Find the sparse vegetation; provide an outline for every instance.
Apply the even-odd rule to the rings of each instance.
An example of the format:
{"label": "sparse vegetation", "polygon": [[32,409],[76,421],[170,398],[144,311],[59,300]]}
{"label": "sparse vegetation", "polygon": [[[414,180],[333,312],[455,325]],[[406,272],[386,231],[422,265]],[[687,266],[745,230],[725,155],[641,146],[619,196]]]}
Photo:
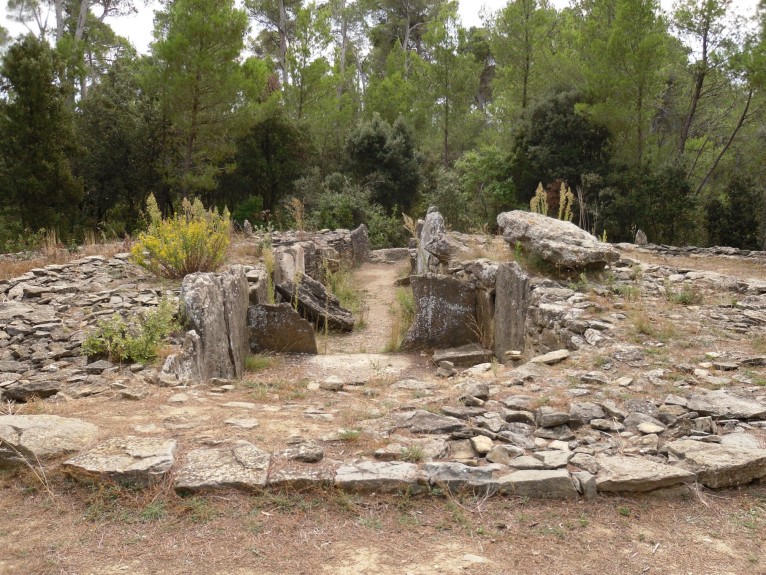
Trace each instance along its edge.
{"label": "sparse vegetation", "polygon": [[390,336],[385,348],[385,352],[391,352],[399,350],[406,334],[415,318],[415,303],[412,288],[402,288],[396,289],[396,304],[392,312],[394,314]]}
{"label": "sparse vegetation", "polygon": [[82,353],[90,358],[103,357],[114,362],[133,362],[146,363],[157,357],[159,347],[165,339],[179,327],[175,319],[176,305],[168,298],[163,298],[155,309],[138,313],[133,316],[133,320],[129,322],[118,314],[99,322],[97,328],[88,335],[81,347]]}

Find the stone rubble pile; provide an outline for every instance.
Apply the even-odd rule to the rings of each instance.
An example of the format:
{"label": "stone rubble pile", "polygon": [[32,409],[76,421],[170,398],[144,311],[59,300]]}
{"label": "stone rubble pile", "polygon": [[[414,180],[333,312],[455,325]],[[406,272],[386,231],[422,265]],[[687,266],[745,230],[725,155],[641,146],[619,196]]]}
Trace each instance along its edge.
{"label": "stone rubble pile", "polygon": [[34,396],[45,398],[60,392],[70,397],[81,397],[105,391],[114,385],[125,387],[128,383],[140,379],[135,374],[144,370],[142,365],[119,366],[103,360],[89,363],[80,350],[88,334],[100,321],[118,314],[128,317],[157,306],[162,297],[176,297],[172,292],[149,284],[149,277],[140,268],[128,263],[128,254],[122,253],[111,258],[90,256],[64,264],[46,266],[9,280],[0,280],[0,395],[5,400],[25,401]]}

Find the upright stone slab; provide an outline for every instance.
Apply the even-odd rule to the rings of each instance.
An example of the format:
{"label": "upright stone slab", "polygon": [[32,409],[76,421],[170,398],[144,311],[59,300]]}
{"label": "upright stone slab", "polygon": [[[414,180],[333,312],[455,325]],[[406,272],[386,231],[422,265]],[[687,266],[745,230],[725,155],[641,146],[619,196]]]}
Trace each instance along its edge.
{"label": "upright stone slab", "polygon": [[429,208],[418,237],[419,241],[418,246],[415,269],[417,274],[423,274],[435,271],[438,267],[439,259],[425,248],[435,240],[445,235],[446,231],[443,217],[434,205]]}
{"label": "upright stone slab", "polygon": [[244,363],[248,353],[247,314],[249,298],[249,289],[244,270],[241,266],[234,266],[220,273],[196,273],[187,275],[182,282],[181,297],[185,307],[185,313],[191,324],[193,329],[199,336],[201,341],[200,358],[199,362],[202,380],[213,378],[234,379],[240,378],[244,373]]}
{"label": "upright stone slab", "polygon": [[514,350],[523,351],[525,342],[525,327],[530,294],[528,278],[517,262],[502,264],[498,269],[495,288],[494,354],[501,363],[506,363],[506,352]]}
{"label": "upright stone slab", "polygon": [[359,227],[351,231],[350,235],[353,261],[355,265],[360,265],[367,261],[370,252],[369,243],[368,230],[365,224],[361,224]]}
{"label": "upright stone slab", "polygon": [[280,304],[260,304],[250,307],[248,314],[249,345],[252,351],[257,353],[267,351],[317,354],[317,348],[314,331],[311,325],[288,303]]}
{"label": "upright stone slab", "polygon": [[411,277],[411,281],[416,311],[414,321],[402,344],[404,350],[458,347],[470,343],[478,342],[480,334],[476,314],[476,291],[474,287],[451,277],[432,274]]}
{"label": "upright stone slab", "polygon": [[570,222],[560,220],[532,212],[515,211],[500,213],[497,218],[498,225],[503,231],[504,238],[512,248],[518,243],[527,251],[556,266],[572,270],[601,269],[608,263],[617,262],[620,254],[605,243],[600,242],[597,238]]}

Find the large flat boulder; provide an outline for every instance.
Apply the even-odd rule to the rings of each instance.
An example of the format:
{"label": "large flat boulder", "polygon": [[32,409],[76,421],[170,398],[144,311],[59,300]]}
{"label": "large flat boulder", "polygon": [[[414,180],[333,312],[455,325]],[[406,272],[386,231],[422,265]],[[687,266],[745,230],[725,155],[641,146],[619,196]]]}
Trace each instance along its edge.
{"label": "large flat boulder", "polygon": [[77,419],[67,418],[51,415],[9,415],[0,417],[0,465],[7,463],[24,463],[33,464],[54,457],[80,451],[86,448],[98,437],[99,429],[94,425]]}
{"label": "large flat boulder", "polygon": [[476,289],[469,284],[448,276],[428,274],[410,277],[416,310],[413,324],[402,342],[402,349],[407,350],[457,347],[480,341],[480,336],[476,312]]}
{"label": "large flat boulder", "polygon": [[703,415],[731,419],[766,419],[766,404],[736,395],[726,390],[706,391],[692,395],[688,400],[687,407],[690,411],[695,411]]}
{"label": "large flat boulder", "polygon": [[335,485],[345,491],[357,493],[388,493],[407,492],[414,493],[424,491],[427,487],[427,477],[415,464],[400,462],[385,462],[362,461],[355,463],[345,464],[337,469],[335,477]]}
{"label": "large flat boulder", "polygon": [[597,457],[599,471],[596,477],[596,484],[599,492],[646,492],[692,482],[696,480],[696,473],[683,468],[659,463],[644,458],[636,457],[614,456],[601,455]]}
{"label": "large flat boulder", "polygon": [[250,307],[248,311],[248,327],[250,350],[257,353],[267,351],[317,354],[317,346],[313,328],[289,303],[280,304],[260,304]]}
{"label": "large flat boulder", "polygon": [[431,485],[451,491],[467,491],[492,494],[498,490],[500,484],[493,478],[499,471],[508,469],[503,465],[495,464],[480,466],[470,466],[457,462],[432,462],[423,464],[423,469],[428,475]]}
{"label": "large flat boulder", "polygon": [[566,469],[556,469],[552,470],[524,470],[513,472],[498,479],[501,494],[538,499],[572,499],[578,497],[578,493],[572,478]]}
{"label": "large flat boulder", "polygon": [[175,489],[180,492],[190,492],[202,490],[228,488],[251,489],[264,487],[267,481],[272,454],[261,450],[247,441],[241,440],[229,446],[217,448],[203,448],[192,450],[187,454],[185,462],[178,471],[175,477]]}
{"label": "large flat boulder", "polygon": [[174,462],[174,455],[177,445],[175,440],[158,438],[126,436],[111,439],[64,462],[63,471],[78,480],[89,483],[104,481],[111,481],[123,484],[132,484],[144,486],[158,482],[169,472]]}
{"label": "large flat boulder", "polygon": [[526,253],[532,254],[557,267],[573,270],[602,269],[605,265],[615,262],[619,259],[619,253],[607,244],[600,242],[597,238],[570,222],[560,220],[532,212],[515,210],[508,212],[504,212],[498,215],[497,222],[503,233],[504,238],[513,249],[518,242]]}
{"label": "large flat boulder", "polygon": [[754,480],[766,476],[766,450],[743,447],[727,446],[690,440],[678,440],[666,445],[669,454],[679,460],[678,465],[697,474],[698,481],[707,487],[714,488],[728,487],[746,484]]}

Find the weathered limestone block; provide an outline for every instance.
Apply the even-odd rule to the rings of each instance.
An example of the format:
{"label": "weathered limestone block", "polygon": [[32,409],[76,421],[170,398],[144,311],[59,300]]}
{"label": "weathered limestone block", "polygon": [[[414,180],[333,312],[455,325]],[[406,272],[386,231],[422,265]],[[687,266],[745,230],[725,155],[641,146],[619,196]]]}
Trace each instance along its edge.
{"label": "weathered limestone block", "polygon": [[500,265],[497,272],[495,288],[494,333],[494,352],[497,359],[502,363],[506,362],[506,352],[515,350],[524,352],[526,322],[530,293],[528,278],[517,263],[513,262]]}
{"label": "weathered limestone block", "polygon": [[227,488],[252,489],[266,486],[271,458],[271,454],[261,450],[247,441],[241,440],[229,446],[218,448],[203,448],[190,451],[187,455],[185,462],[178,471],[175,477],[174,487],[179,492]]}
{"label": "weathered limestone block", "polygon": [[438,270],[439,259],[425,248],[432,240],[446,235],[446,229],[443,218],[435,206],[432,206],[428,209],[426,217],[418,234],[419,238],[416,261],[415,262],[415,271],[418,275],[427,273]]}
{"label": "weathered limestone block", "polygon": [[553,470],[526,470],[516,471],[498,479],[501,493],[507,495],[511,495],[536,499],[575,499],[579,496],[574,483],[567,469],[557,469]]}
{"label": "weathered limestone block", "polygon": [[563,221],[532,212],[515,211],[500,213],[497,218],[498,225],[503,231],[504,238],[512,248],[519,242],[523,249],[558,267],[575,270],[586,269],[602,269],[606,264],[616,262],[619,258],[619,253],[607,244],[598,241],[598,239],[570,222]]}
{"label": "weathered limestone block", "polygon": [[339,331],[352,331],[355,321],[351,312],[341,306],[339,300],[333,294],[329,293],[321,283],[307,276],[302,276],[296,293],[295,283],[287,282],[277,284],[276,289],[285,301],[292,302],[297,301],[298,311],[311,322],[319,326],[324,326],[326,322],[330,330]]}
{"label": "weathered limestone block", "polygon": [[696,474],[680,467],[662,464],[641,457],[609,456],[603,455],[596,457],[599,469],[596,479],[597,487],[599,492],[646,492],[696,481]]}
{"label": "weathered limestone block", "polygon": [[679,460],[678,465],[696,473],[700,483],[711,488],[720,488],[747,484],[754,480],[766,476],[766,450],[743,447],[734,447],[701,442],[692,440],[678,440],[666,445],[668,454],[675,457]]}
{"label": "weathered limestone block", "polygon": [[268,351],[316,354],[317,348],[314,331],[311,325],[288,303],[280,304],[260,304],[250,307],[248,311],[248,328],[250,349],[256,353]]}
{"label": "weathered limestone block", "polygon": [[408,350],[423,348],[442,348],[455,347],[479,341],[480,336],[476,314],[476,290],[470,285],[448,276],[427,274],[422,276],[412,276],[411,280],[416,310],[414,321],[402,344],[402,348]]}
{"label": "weathered limestone block", "polygon": [[365,224],[361,224],[359,227],[351,231],[350,236],[353,261],[355,265],[360,265],[368,259],[370,252],[370,247],[369,243],[368,230]]}
{"label": "weathered limestone block", "polygon": [[335,485],[346,491],[356,493],[392,493],[403,492],[418,493],[427,489],[427,477],[415,464],[400,462],[385,462],[362,461],[344,465],[337,469],[335,479]]}
{"label": "weathered limestone block", "polygon": [[714,391],[701,391],[688,399],[687,408],[691,411],[695,411],[703,415],[708,415],[730,419],[766,419],[766,404],[739,396],[722,389]]}
{"label": "weathered limestone block", "polygon": [[242,377],[244,373],[244,363],[248,353],[247,322],[247,311],[249,300],[249,287],[243,268],[239,266],[234,266],[220,273],[201,273],[189,274],[184,278],[181,289],[181,297],[186,315],[201,341],[199,365],[200,369],[200,379],[205,380],[212,378],[235,379]]}
{"label": "weathered limestone block", "polygon": [[83,450],[98,437],[99,430],[96,426],[81,420],[50,415],[9,415],[0,417],[0,466],[7,463],[18,463],[34,465],[49,458]]}
{"label": "weathered limestone block", "polygon": [[111,481],[126,484],[150,485],[161,480],[170,470],[174,462],[174,455],[177,445],[176,440],[157,438],[128,436],[109,440],[64,462],[63,470],[74,478],[84,482]]}

